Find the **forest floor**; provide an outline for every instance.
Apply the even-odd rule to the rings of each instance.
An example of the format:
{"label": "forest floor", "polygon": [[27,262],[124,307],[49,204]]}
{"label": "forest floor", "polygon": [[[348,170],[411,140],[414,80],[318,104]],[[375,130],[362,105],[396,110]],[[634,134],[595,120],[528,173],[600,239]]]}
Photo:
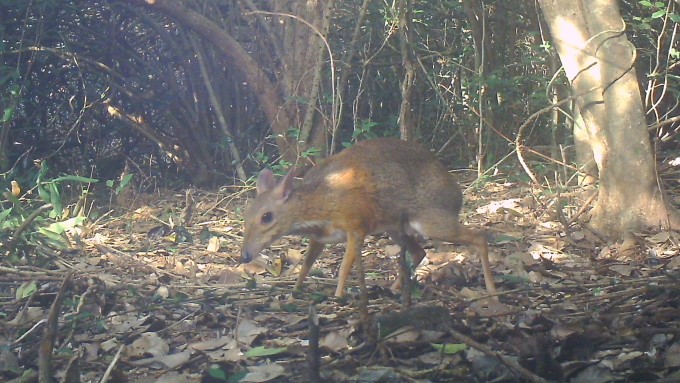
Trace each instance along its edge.
{"label": "forest floor", "polygon": [[[636,233],[622,242],[605,246],[585,227],[571,221],[594,190],[554,193],[498,178],[468,188],[461,221],[472,227],[482,227],[489,233],[491,261],[498,288],[497,300],[486,300],[480,263],[471,250],[463,246],[427,242],[428,257],[415,271],[419,281],[413,288],[411,308],[402,308],[399,295],[389,290],[397,274],[397,249],[387,237],[372,236],[363,248],[369,295],[370,326],[361,321],[355,273],[345,299],[333,298],[337,271],[345,247],[341,245],[328,247],[307,279],[304,292],[293,294],[293,287],[304,246],[302,238],[286,237],[266,252],[262,261],[239,265],[242,224],[239,219],[250,190],[193,191],[188,211],[185,193],[161,192],[155,195],[131,195],[119,200],[115,212],[91,221],[72,241],[74,249],[29,266],[0,266],[0,381],[36,381],[39,369],[65,382],[312,382],[317,360],[322,382],[604,382],[680,381],[680,232]],[[313,353],[314,337],[310,337],[310,321],[319,324],[319,351]],[[172,229],[170,222],[182,222],[182,216],[191,217],[189,224]],[[366,333],[378,334],[374,343],[368,341]]]}

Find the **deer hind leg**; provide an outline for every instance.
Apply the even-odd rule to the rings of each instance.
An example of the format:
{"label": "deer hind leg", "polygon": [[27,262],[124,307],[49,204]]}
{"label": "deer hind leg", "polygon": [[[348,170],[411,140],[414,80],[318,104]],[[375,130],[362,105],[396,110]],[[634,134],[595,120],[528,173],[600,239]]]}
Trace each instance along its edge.
{"label": "deer hind leg", "polygon": [[[401,247],[401,251],[405,250],[411,254],[413,266],[416,267],[424,259],[426,252],[414,237],[406,234],[402,232],[388,232],[389,236]],[[391,287],[392,292],[400,290],[402,283],[401,278],[397,278]],[[404,271],[400,270],[400,274]]]}
{"label": "deer hind leg", "polygon": [[424,236],[453,243],[464,244],[472,246],[476,251],[480,259],[486,287],[488,293],[493,294],[497,293],[490,264],[488,257],[488,244],[485,234],[481,231],[471,229],[461,224],[458,220],[457,216],[440,210],[434,211],[425,211],[416,219],[412,219],[409,224],[413,229]]}

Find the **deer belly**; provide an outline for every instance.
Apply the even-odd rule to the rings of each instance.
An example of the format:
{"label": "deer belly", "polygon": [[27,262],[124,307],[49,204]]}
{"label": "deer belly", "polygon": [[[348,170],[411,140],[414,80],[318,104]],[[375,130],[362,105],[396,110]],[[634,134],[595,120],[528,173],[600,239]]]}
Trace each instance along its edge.
{"label": "deer belly", "polygon": [[319,233],[311,238],[323,244],[334,244],[346,242],[347,238],[347,235],[345,231],[338,229],[333,230],[327,230],[323,232]]}

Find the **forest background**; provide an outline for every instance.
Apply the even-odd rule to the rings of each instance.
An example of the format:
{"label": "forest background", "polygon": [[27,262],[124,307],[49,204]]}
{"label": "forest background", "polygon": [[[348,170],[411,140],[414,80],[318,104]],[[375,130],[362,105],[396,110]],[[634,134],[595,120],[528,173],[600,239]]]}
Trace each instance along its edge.
{"label": "forest background", "polygon": [[[676,227],[679,221],[672,202],[665,198],[654,165],[672,166],[677,155],[679,67],[677,2],[623,1],[578,2],[532,1],[274,1],[5,1],[0,1],[0,180],[7,192],[31,190],[55,208],[50,215],[63,217],[62,200],[72,202],[88,193],[116,194],[130,185],[145,191],[199,185],[242,185],[266,165],[282,172],[293,164],[311,163],[359,140],[382,136],[399,136],[424,142],[451,168],[475,167],[481,180],[500,172],[548,188],[600,183],[594,206],[594,227],[603,237],[620,238],[628,229],[643,227]],[[640,182],[629,183],[632,173]]]}
{"label": "forest background", "polygon": [[[316,0],[0,0],[0,367],[0,380],[38,374],[45,383],[62,374],[74,380],[79,360],[87,381],[148,381],[160,362],[170,381],[237,381],[258,371],[272,381],[296,381],[316,370],[312,350],[300,342],[311,337],[314,318],[322,318],[324,373],[360,376],[362,367],[386,363],[405,375],[437,381],[487,381],[506,375],[507,381],[657,381],[680,382],[680,341],[677,336],[680,205],[680,46],[678,42],[680,1],[550,0]],[[408,322],[453,325],[441,342],[468,345],[464,355],[431,349],[433,340],[388,344],[385,359],[359,346],[353,301],[337,301],[322,294],[336,282],[333,277],[343,250],[335,245],[318,262],[301,300],[293,297],[291,276],[302,256],[300,238],[286,238],[269,253],[270,264],[239,263],[244,202],[254,193],[254,178],[265,166],[282,175],[293,166],[300,170],[359,141],[391,135],[423,143],[466,185],[462,221],[487,231],[494,276],[499,286],[497,306],[478,301],[479,269],[463,253],[428,242],[427,264],[418,269],[415,302],[437,304]],[[395,279],[394,247],[376,235],[364,247],[373,314],[399,312],[399,301],[387,288]]]}

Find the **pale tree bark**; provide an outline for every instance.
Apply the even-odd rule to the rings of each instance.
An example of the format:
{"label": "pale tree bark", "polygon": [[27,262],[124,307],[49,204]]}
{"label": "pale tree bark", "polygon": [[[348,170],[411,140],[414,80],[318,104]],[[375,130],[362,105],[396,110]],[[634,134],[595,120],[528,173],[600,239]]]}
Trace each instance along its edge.
{"label": "pale tree bark", "polygon": [[609,239],[622,237],[627,231],[645,228],[657,228],[680,227],[680,218],[677,211],[667,203],[657,181],[654,160],[645,122],[642,101],[634,67],[635,49],[625,36],[625,26],[615,0],[539,0],[539,4],[547,22],[576,99],[576,105],[582,117],[587,138],[576,144],[588,144],[599,173],[599,184],[598,197],[591,214],[591,226]]}

